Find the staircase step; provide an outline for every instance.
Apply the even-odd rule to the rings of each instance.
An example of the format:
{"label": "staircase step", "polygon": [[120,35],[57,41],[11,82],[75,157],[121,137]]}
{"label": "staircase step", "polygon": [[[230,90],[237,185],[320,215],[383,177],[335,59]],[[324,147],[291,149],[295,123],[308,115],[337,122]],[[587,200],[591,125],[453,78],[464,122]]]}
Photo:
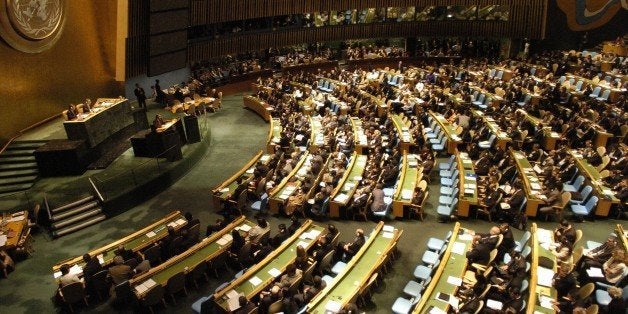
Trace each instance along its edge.
{"label": "staircase step", "polygon": [[89,210],[99,206],[98,202],[94,201],[93,201],[71,209],[66,210],[58,214],[53,214],[52,219],[53,222],[62,220]]}
{"label": "staircase step", "polygon": [[94,200],[94,197],[90,195],[90,196],[84,198],[70,203],[64,205],[53,209],[50,211],[54,214],[57,214],[63,212],[63,211],[80,205]]}
{"label": "staircase step", "polygon": [[59,237],[82,229],[97,223],[106,219],[106,217],[103,213],[94,217],[84,221],[78,224],[74,225],[54,231],[52,232],[54,238]]}
{"label": "staircase step", "polygon": [[7,156],[3,154],[0,154],[0,163],[31,163],[35,161],[35,157],[31,155],[32,156]]}
{"label": "staircase step", "polygon": [[32,185],[37,178],[37,176],[31,176],[9,177],[0,179],[0,186],[7,186],[19,184],[24,184],[29,183]]}
{"label": "staircase step", "polygon": [[7,149],[0,155],[6,157],[11,157],[11,156],[15,157],[22,156],[26,157],[27,156],[34,156],[33,154],[35,150],[30,148],[28,149]]}
{"label": "staircase step", "polygon": [[102,211],[102,209],[98,207],[78,215],[73,216],[67,219],[56,222],[51,225],[52,230],[58,230],[58,229],[66,227],[90,218],[91,217],[100,214]]}
{"label": "staircase step", "polygon": [[34,150],[37,149],[48,142],[49,141],[14,141],[14,142],[10,144],[7,148],[7,150],[24,149],[30,149]]}
{"label": "staircase step", "polygon": [[33,183],[24,183],[20,184],[3,186],[0,186],[0,194],[6,194],[13,193],[30,189],[32,187]]}
{"label": "staircase step", "polygon": [[38,169],[37,164],[36,162],[30,162],[28,163],[8,163],[4,164],[0,163],[0,171],[10,171],[21,170],[34,169]]}
{"label": "staircase step", "polygon": [[0,169],[0,181],[5,178],[11,178],[29,176],[38,176],[38,172],[36,168],[34,169],[21,169],[13,170],[9,169],[5,170]]}

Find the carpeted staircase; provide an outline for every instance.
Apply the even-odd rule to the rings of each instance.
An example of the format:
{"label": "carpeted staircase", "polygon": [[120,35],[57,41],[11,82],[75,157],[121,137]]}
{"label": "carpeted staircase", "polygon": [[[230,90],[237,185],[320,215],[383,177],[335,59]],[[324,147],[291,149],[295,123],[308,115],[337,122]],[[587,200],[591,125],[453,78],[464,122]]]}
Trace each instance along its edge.
{"label": "carpeted staircase", "polygon": [[102,211],[102,206],[98,199],[93,196],[89,196],[50,210],[51,218],[51,222],[50,226],[53,237],[57,238],[85,228],[106,219],[106,217]]}
{"label": "carpeted staircase", "polygon": [[26,190],[32,187],[39,175],[35,158],[33,152],[48,141],[29,140],[31,141],[15,141],[10,144],[5,151],[0,154],[0,194],[7,194]]}

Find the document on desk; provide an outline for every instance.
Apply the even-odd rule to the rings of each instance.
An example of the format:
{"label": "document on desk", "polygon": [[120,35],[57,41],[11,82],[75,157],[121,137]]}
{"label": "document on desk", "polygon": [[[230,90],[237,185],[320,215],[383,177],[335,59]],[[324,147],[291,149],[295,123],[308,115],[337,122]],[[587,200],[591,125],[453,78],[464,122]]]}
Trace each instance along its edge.
{"label": "document on desk", "polygon": [[464,243],[460,242],[455,242],[452,248],[452,252],[459,255],[463,255],[465,252],[466,245]]}
{"label": "document on desk", "polygon": [[545,308],[549,309],[553,309],[552,305],[552,301],[554,301],[554,299],[545,295],[541,294],[538,295],[540,305]]}
{"label": "document on desk", "polygon": [[280,276],[281,275],[281,271],[275,268],[270,269],[268,272],[271,276],[272,276],[276,278]]}
{"label": "document on desk", "polygon": [[392,239],[394,237],[394,233],[390,232],[383,232],[382,237],[385,238]]}
{"label": "document on desk", "polygon": [[4,246],[6,243],[7,239],[7,235],[0,235],[0,246]]}
{"label": "document on desk", "polygon": [[244,224],[240,226],[235,229],[240,230],[244,232],[248,232],[252,227],[246,224]]}
{"label": "document on desk", "polygon": [[342,305],[339,303],[332,300],[329,300],[325,306],[326,313],[338,313],[342,309]]}
{"label": "document on desk", "polygon": [[146,232],[146,236],[149,238],[151,238],[155,236],[156,234],[155,232],[151,231],[147,233]]}
{"label": "document on desk", "polygon": [[239,296],[238,292],[233,289],[232,289],[226,293],[226,296],[230,299],[237,298],[235,299],[239,298]]}
{"label": "document on desk", "polygon": [[304,248],[307,248],[308,247],[308,243],[304,241],[299,241],[301,242],[298,242],[296,246],[300,246]]}
{"label": "document on desk", "polygon": [[537,269],[538,279],[538,284],[542,286],[548,287],[552,287],[552,280],[554,275],[554,271],[550,269],[542,267],[538,267]]}
{"label": "document on desk", "polygon": [[253,286],[257,286],[262,283],[262,280],[256,276],[252,277],[249,281]]}
{"label": "document on desk", "polygon": [[240,298],[236,296],[235,298],[230,298],[227,300],[229,311],[233,312],[234,311],[240,308],[239,299]]}
{"label": "document on desk", "polygon": [[447,280],[447,282],[455,286],[459,286],[462,285],[463,281],[462,279],[457,277],[451,276],[449,276]]}
{"label": "document on desk", "polygon": [[431,307],[430,311],[429,309],[429,314],[447,314],[447,312],[437,307]]}
{"label": "document on desk", "polygon": [[604,275],[601,269],[596,267],[592,267],[586,270],[586,271],[590,278],[591,277],[595,277],[604,278]]}

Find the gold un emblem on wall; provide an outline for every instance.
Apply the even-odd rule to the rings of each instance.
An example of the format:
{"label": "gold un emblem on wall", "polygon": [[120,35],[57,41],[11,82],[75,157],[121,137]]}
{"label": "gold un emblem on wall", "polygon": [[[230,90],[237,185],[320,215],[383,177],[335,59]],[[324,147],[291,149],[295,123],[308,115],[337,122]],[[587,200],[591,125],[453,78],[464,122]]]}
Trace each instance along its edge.
{"label": "gold un emblem on wall", "polygon": [[0,0],[0,34],[5,41],[14,48],[21,51],[31,53],[37,53],[49,49],[60,37],[66,16],[67,9],[65,0]]}

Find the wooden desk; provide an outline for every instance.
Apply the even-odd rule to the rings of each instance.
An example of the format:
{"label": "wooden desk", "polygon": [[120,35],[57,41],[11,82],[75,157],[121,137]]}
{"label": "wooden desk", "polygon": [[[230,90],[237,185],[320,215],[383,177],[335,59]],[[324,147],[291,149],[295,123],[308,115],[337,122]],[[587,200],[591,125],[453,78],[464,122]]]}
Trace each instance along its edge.
{"label": "wooden desk", "polygon": [[289,174],[270,192],[269,199],[269,206],[271,214],[275,214],[279,213],[280,204],[285,204],[290,196],[296,191],[297,186],[292,184],[288,184],[291,178],[300,173],[305,174],[310,166],[310,160],[312,157],[307,151],[302,154],[297,164]]}
{"label": "wooden desk", "polygon": [[[551,131],[551,127],[546,126],[543,131],[544,137],[543,148],[546,150],[555,150],[557,140],[560,138],[560,134],[555,132]],[[542,122],[542,120],[529,114],[523,109],[517,109],[517,111],[523,114],[526,120],[533,124],[531,125],[538,126]]]}
{"label": "wooden desk", "polygon": [[315,151],[317,147],[322,147],[324,144],[324,129],[321,122],[322,118],[319,116],[314,117],[310,116],[308,118],[310,122],[310,133],[311,131],[309,147],[310,151]]}
{"label": "wooden desk", "polygon": [[[458,278],[463,278],[464,274],[467,269],[467,260],[465,256],[452,251],[455,244],[464,245],[463,255],[471,248],[472,242],[472,236],[468,230],[461,228],[460,223],[456,222],[454,226],[453,232],[445,252],[443,254],[440,263],[429,284],[425,289],[422,294],[421,300],[417,304],[412,313],[418,314],[421,313],[428,313],[432,307],[438,308],[448,313],[449,304],[436,299],[436,295],[441,292],[451,295],[455,295],[459,287],[446,282],[450,276]],[[465,231],[463,235],[458,235],[461,230]]]}
{"label": "wooden desk", "polygon": [[[536,223],[533,223],[531,229],[531,237],[530,241],[532,249],[531,265],[530,269],[531,273],[529,284],[529,295],[527,303],[528,304],[526,312],[528,314],[541,313],[555,313],[555,310],[541,306],[540,299],[541,295],[545,298],[548,297],[554,300],[557,298],[557,291],[552,287],[543,286],[539,285],[539,276],[542,276],[546,280],[550,272],[555,273],[557,269],[555,257],[548,248],[548,243],[553,242],[553,232],[550,230],[538,229]],[[539,268],[539,259],[541,256],[554,262],[552,269],[543,270]],[[533,304],[535,306],[529,306]]]}
{"label": "wooden desk", "polygon": [[[365,91],[360,89],[359,92],[361,96],[366,98],[369,99],[376,104],[377,108],[377,113],[378,117],[382,117],[386,115],[388,113],[389,109],[389,107],[387,103],[386,105],[385,98],[381,99]],[[358,109],[360,108],[355,108]]]}
{"label": "wooden desk", "polygon": [[274,154],[276,151],[276,145],[280,144],[281,137],[281,133],[283,129],[280,119],[272,117],[270,120],[270,126],[267,141],[266,149],[269,154]]}
{"label": "wooden desk", "polygon": [[71,140],[84,140],[89,147],[94,147],[118,132],[134,123],[134,119],[128,99],[113,99],[99,98],[94,105],[89,114],[79,114],[77,119],[63,122],[67,137]]}
{"label": "wooden desk", "polygon": [[29,228],[27,228],[28,222],[28,211],[20,211],[6,217],[0,220],[0,236],[5,237],[6,235],[6,242],[0,246],[0,251],[3,250],[7,251],[15,249],[21,237],[23,232]]}
{"label": "wooden desk", "polygon": [[379,222],[375,228],[371,233],[367,241],[360,249],[347,265],[342,272],[337,275],[330,284],[329,284],[311,300],[306,309],[307,313],[318,314],[329,313],[327,308],[334,307],[342,309],[349,303],[354,302],[357,295],[362,286],[366,285],[370,277],[378,270],[380,266],[385,260],[387,255],[395,245],[402,233],[403,232],[395,228],[392,232],[383,230],[383,222]]}
{"label": "wooden desk", "polygon": [[477,177],[474,171],[473,162],[465,151],[462,153],[457,153],[456,156],[457,167],[459,171],[459,182],[460,186],[459,191],[458,216],[467,217],[469,216],[470,206],[479,204],[478,198]]}
{"label": "wooden desk", "polygon": [[508,143],[512,141],[506,132],[502,131],[493,118],[484,114],[481,110],[472,110],[472,113],[482,119],[492,133],[496,135],[496,145],[501,148],[505,150]]}
{"label": "wooden desk", "polygon": [[[217,305],[217,309],[226,313],[230,312],[228,302],[227,293],[233,290],[239,294],[242,294],[250,300],[253,298],[276,279],[269,271],[276,270],[283,273],[288,265],[294,263],[296,256],[296,246],[301,245],[307,250],[316,242],[316,237],[326,229],[313,224],[311,220],[306,220],[300,228],[289,238],[284,241],[282,245],[269,254],[265,259],[250,268],[239,277],[224,288],[214,294],[214,301]],[[259,284],[253,284],[250,280],[259,281]],[[309,234],[310,236],[306,238],[300,236],[304,234]]]}
{"label": "wooden desk", "polygon": [[543,204],[546,197],[541,194],[542,186],[532,166],[525,156],[523,152],[510,149],[510,152],[512,157],[515,161],[518,172],[521,177],[523,184],[523,189],[526,195],[527,200],[526,209],[526,215],[529,217],[534,217],[536,216],[539,204]]}
{"label": "wooden desk", "polygon": [[[115,253],[119,245],[123,245],[125,249],[137,252],[149,247],[163,238],[168,234],[167,226],[173,226],[177,231],[188,224],[185,218],[180,211],[174,211],[163,218],[119,240],[110,243],[100,248],[90,251],[89,254],[94,258],[98,258],[101,264],[105,268],[112,264]],[[61,276],[60,267],[64,264],[68,264],[71,268],[74,267],[78,274],[82,274],[82,268],[84,264],[82,256],[67,259],[56,264],[52,268],[55,278]]]}
{"label": "wooden desk", "polygon": [[397,130],[397,135],[399,138],[400,153],[408,153],[411,147],[414,143],[413,137],[409,130],[408,125],[403,121],[402,117],[398,114],[390,114],[389,116]]}
{"label": "wooden desk", "polygon": [[[264,154],[261,150],[237,172],[219,185],[212,189],[212,197],[213,205],[216,210],[220,210],[222,202],[226,201],[229,196],[237,189],[238,185],[236,181],[237,178],[242,178],[242,184],[246,184],[247,181],[253,177],[255,167],[258,161],[265,163],[269,161],[271,156],[268,154]],[[237,198],[237,195],[232,197]]]}
{"label": "wooden desk", "polygon": [[422,174],[423,168],[418,165],[419,160],[414,154],[403,154],[402,165],[400,169],[400,175],[396,185],[397,187],[396,191],[393,197],[392,208],[392,214],[397,218],[404,218],[404,206],[411,204],[414,194],[415,187],[422,178]]}
{"label": "wooden desk", "polygon": [[204,262],[210,261],[226,251],[231,247],[232,242],[232,238],[230,234],[233,229],[238,230],[242,229],[247,230],[255,226],[255,223],[246,220],[244,216],[240,216],[224,228],[199,242],[184,252],[167,260],[163,263],[138,276],[131,279],[129,283],[138,298],[141,299],[146,293],[151,285],[158,284],[165,287],[169,279],[175,275],[181,272],[188,274],[198,265]]}
{"label": "wooden desk", "polygon": [[624,56],[624,57],[628,56],[628,49],[627,47],[623,45],[619,45],[609,41],[610,42],[604,42],[602,51],[606,53],[610,53],[614,54],[618,56]]}
{"label": "wooden desk", "polygon": [[173,114],[175,113],[180,109],[185,112],[189,112],[188,111],[191,107],[198,108],[196,107],[201,106],[203,107],[208,104],[213,104],[216,100],[216,98],[210,97],[200,97],[202,98],[192,100],[177,104],[173,105],[170,109],[170,110]]}
{"label": "wooden desk", "polygon": [[594,193],[598,198],[598,202],[596,206],[595,215],[604,217],[608,216],[612,204],[619,204],[620,200],[615,197],[615,193],[601,181],[601,176],[595,167],[589,164],[587,160],[580,155],[577,151],[571,150],[569,152],[572,157],[573,157],[580,172],[584,174],[593,188]]}
{"label": "wooden desk", "polygon": [[367,156],[354,153],[351,158],[346,170],[337,187],[335,188],[330,197],[329,208],[329,216],[333,218],[340,217],[340,209],[346,206],[351,200],[362,178],[367,160]]}
{"label": "wooden desk", "polygon": [[244,96],[243,100],[244,104],[244,107],[249,109],[255,112],[267,122],[269,122],[271,118],[271,113],[273,112],[273,108],[266,102],[254,96]]}
{"label": "wooden desk", "polygon": [[463,140],[459,137],[455,127],[446,119],[441,114],[435,113],[430,110],[429,113],[430,116],[435,119],[447,137],[447,151],[449,154],[453,154],[457,151],[457,147]]}
{"label": "wooden desk", "polygon": [[359,154],[363,154],[365,148],[368,148],[368,140],[366,136],[362,127],[362,120],[357,117],[351,117],[350,120],[352,126],[352,130],[354,135],[354,151]]}
{"label": "wooden desk", "polygon": [[621,224],[617,224],[615,231],[616,234],[619,239],[621,239],[622,244],[625,251],[628,251],[628,240],[626,232]]}

